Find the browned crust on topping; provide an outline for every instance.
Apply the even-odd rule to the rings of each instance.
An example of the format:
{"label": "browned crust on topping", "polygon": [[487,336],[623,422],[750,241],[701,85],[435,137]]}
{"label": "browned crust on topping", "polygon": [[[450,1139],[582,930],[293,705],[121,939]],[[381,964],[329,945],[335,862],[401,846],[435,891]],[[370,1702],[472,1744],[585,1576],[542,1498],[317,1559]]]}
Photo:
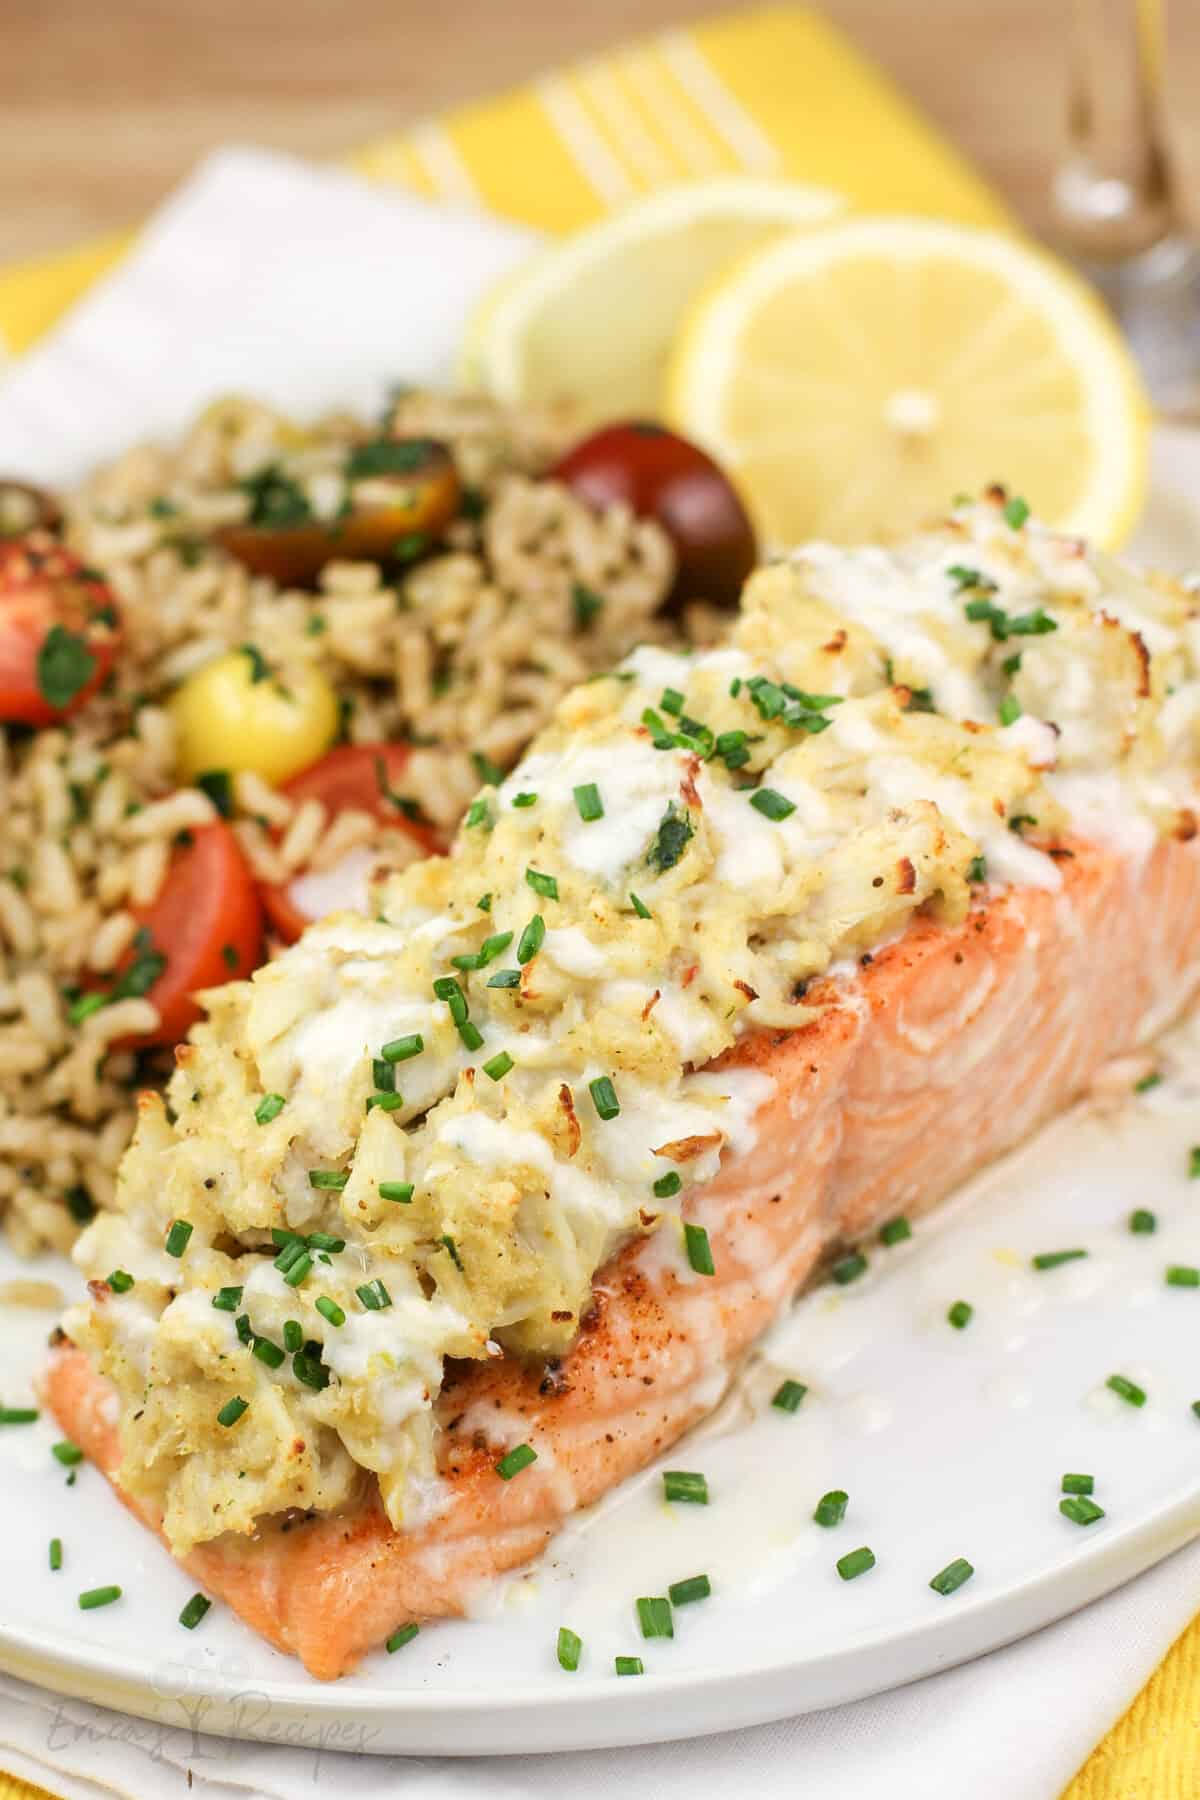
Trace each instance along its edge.
{"label": "browned crust on topping", "polygon": [[902,894],[910,894],[915,892],[916,882],[916,870],[910,858],[905,857],[900,859],[897,865],[897,893]]}
{"label": "browned crust on topping", "polygon": [[826,654],[837,654],[843,650],[847,642],[847,630],[839,628],[830,640],[821,647]]}
{"label": "browned crust on topping", "polygon": [[1199,828],[1195,812],[1190,808],[1181,808],[1178,813],[1177,822],[1174,835],[1178,840],[1186,842],[1196,837]]}
{"label": "browned crust on topping", "polygon": [[696,778],[701,766],[699,757],[691,753],[685,760],[685,769],[680,785],[681,794],[687,805],[698,810],[702,810],[702,802],[695,784]]}
{"label": "browned crust on topping", "polygon": [[745,996],[748,1002],[753,1002],[759,997],[757,991],[748,983],[740,979],[735,979],[733,983],[734,987]]}
{"label": "browned crust on topping", "polygon": [[574,1108],[572,1088],[564,1082],[558,1090],[558,1104],[564,1116],[567,1139],[567,1155],[572,1158],[578,1151],[581,1141],[581,1126]]}
{"label": "browned crust on topping", "polygon": [[641,1019],[645,1022],[648,1018],[661,997],[661,990],[656,988],[650,998],[641,1011]]}
{"label": "browned crust on topping", "polygon": [[652,1150],[652,1154],[679,1163],[686,1163],[696,1159],[711,1149],[718,1148],[723,1140],[723,1134],[719,1131],[709,1134],[696,1134],[668,1142]]}

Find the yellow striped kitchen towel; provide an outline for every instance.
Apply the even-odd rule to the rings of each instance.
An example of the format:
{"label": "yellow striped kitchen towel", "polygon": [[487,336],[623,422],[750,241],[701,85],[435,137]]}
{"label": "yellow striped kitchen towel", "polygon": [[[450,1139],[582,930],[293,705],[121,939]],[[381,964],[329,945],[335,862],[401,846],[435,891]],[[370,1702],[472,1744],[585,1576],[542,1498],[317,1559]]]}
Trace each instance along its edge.
{"label": "yellow striped kitchen towel", "polygon": [[[724,16],[628,45],[596,59],[552,73],[524,88],[417,125],[355,153],[349,161],[362,173],[438,198],[472,203],[551,232],[567,231],[667,182],[727,172],[773,173],[835,188],[864,210],[901,210],[984,223],[1005,221],[1004,204],[886,80],[813,11],[786,5]],[[120,234],[50,258],[0,271],[0,341],[11,355],[24,350],[126,250],[131,236]]]}
{"label": "yellow striped kitchen towel", "polygon": [[[1006,208],[963,159],[928,126],[903,97],[815,13],[782,5],[720,17],[621,47],[602,57],[552,73],[521,89],[424,122],[353,154],[351,165],[372,178],[404,184],[428,196],[474,204],[553,233],[568,231],[670,181],[740,171],[789,176],[837,189],[862,209],[907,211],[987,224],[1007,223]],[[1063,1800],[1184,1800],[1199,1793],[1200,1621],[1184,1633],[1129,1711],[1089,1759]],[[118,262],[132,238],[123,234],[0,273],[0,345],[15,355],[33,343],[92,282]],[[39,1791],[0,1773],[0,1800],[47,1800]]]}

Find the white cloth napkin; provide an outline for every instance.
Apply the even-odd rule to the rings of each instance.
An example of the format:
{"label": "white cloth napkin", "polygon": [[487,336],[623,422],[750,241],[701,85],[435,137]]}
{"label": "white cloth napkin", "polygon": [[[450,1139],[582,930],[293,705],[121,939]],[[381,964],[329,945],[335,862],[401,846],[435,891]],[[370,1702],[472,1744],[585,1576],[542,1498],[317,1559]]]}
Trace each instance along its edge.
{"label": "white cloth napkin", "polygon": [[[272,154],[229,150],[210,159],[147,229],[134,255],[0,384],[0,467],[50,482],[70,481],[94,462],[145,436],[171,433],[216,392],[249,390],[302,416],[337,403],[373,409],[390,381],[446,378],[469,305],[480,290],[528,251],[532,235],[481,214],[441,207]],[[137,1800],[176,1800],[188,1771],[196,1800],[297,1800],[318,1790],[345,1798],[399,1792],[418,1800],[460,1795],[591,1800],[624,1785],[647,1800],[694,1800],[720,1791],[863,1800],[1052,1800],[1132,1697],[1200,1603],[1199,1544],[1066,1622],[968,1666],[870,1700],[775,1725],[686,1743],[600,1753],[456,1760],[377,1758],[191,1737],[50,1695],[0,1675],[0,1765],[74,1800],[118,1794]]]}
{"label": "white cloth napkin", "polygon": [[136,441],[177,433],[214,395],[246,392],[302,417],[336,405],[374,413],[392,382],[446,382],[472,300],[539,242],[535,233],[466,208],[436,206],[394,188],[377,187],[339,169],[319,168],[277,153],[231,149],[213,154],[148,225],[131,255],[0,381],[0,470],[36,481],[67,484]]}

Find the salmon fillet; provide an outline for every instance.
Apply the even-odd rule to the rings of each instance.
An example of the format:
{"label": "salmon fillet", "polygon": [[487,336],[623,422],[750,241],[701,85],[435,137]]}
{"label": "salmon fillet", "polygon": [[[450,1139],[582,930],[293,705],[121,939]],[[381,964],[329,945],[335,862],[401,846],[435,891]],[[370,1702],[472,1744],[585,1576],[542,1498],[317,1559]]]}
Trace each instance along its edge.
{"label": "salmon fillet", "polygon": [[[757,1114],[754,1148],[726,1158],[716,1179],[691,1195],[686,1215],[707,1227],[717,1273],[711,1279],[676,1271],[651,1237],[630,1244],[598,1274],[593,1312],[562,1364],[474,1363],[449,1369],[438,1412],[446,1508],[429,1524],[405,1533],[393,1529],[366,1480],[358,1509],[341,1515],[267,1520],[253,1538],[225,1536],[185,1556],[184,1567],[274,1645],[297,1655],[314,1677],[337,1678],[405,1621],[462,1613],[476,1584],[537,1555],[569,1515],[657,1456],[717,1404],[738,1357],[789,1303],[825,1254],[898,1214],[918,1215],[1081,1094],[1103,1061],[1164,1027],[1184,1007],[1200,974],[1200,842],[1165,841],[1140,864],[1095,844],[1070,840],[1057,853],[1063,889],[1012,888],[980,901],[953,930],[919,917],[899,940],[863,961],[856,978],[818,981],[806,996],[820,1016],[798,1030],[750,1035],[723,1059],[770,1075],[775,1087]],[[44,1394],[60,1424],[121,1491],[115,1395],[81,1350],[67,1343],[52,1354]],[[496,1457],[526,1440],[539,1459],[512,1480],[497,1479]]]}

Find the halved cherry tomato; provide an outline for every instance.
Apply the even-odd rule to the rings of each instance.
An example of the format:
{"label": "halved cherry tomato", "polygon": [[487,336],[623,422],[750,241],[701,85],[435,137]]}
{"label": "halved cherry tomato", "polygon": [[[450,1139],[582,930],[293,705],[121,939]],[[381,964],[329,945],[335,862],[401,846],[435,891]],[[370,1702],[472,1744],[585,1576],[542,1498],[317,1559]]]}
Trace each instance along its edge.
{"label": "halved cherry tomato", "polygon": [[40,531],[0,542],[0,720],[46,727],[74,712],[95,692],[110,671],[120,640],[119,616],[111,589],[48,533]]}
{"label": "halved cherry tomato", "polygon": [[[394,828],[415,841],[427,855],[437,854],[445,845],[434,828],[409,817],[392,798],[409,758],[409,746],[397,743],[341,745],[281,786],[281,792],[297,804],[314,797],[323,803],[331,819],[344,810],[370,813],[383,825]],[[284,940],[293,943],[313,920],[293,899],[292,884],[263,885],[260,892],[269,921]]]}
{"label": "halved cherry tomato", "polygon": [[270,577],[284,587],[312,586],[322,568],[331,560],[408,561],[425,551],[458,513],[461,495],[455,462],[445,447],[431,439],[387,439],[349,451],[346,469],[350,507],[344,514],[328,522],[304,516],[305,494],[281,471],[267,470],[259,480],[250,522],[222,527],[213,534],[216,541],[253,572]]}
{"label": "halved cherry tomato", "polygon": [[140,929],[133,946],[115,972],[114,991],[143,993],[161,1013],[158,1030],[136,1040],[137,1047],[178,1044],[202,1012],[193,997],[197,992],[250,974],[263,959],[263,914],[256,883],[232,829],[221,821],[191,832],[190,841],[176,850],[159,894],[150,906],[135,910]]}
{"label": "halved cherry tomato", "polygon": [[712,458],[691,442],[652,422],[630,421],[601,428],[570,450],[550,471],[550,477],[567,485],[583,500],[598,510],[623,501],[639,516],[655,519],[671,539],[678,559],[671,604],[702,598],[721,605],[736,606],[744,583],[757,562],[757,546],[753,526],[737,492]]}

